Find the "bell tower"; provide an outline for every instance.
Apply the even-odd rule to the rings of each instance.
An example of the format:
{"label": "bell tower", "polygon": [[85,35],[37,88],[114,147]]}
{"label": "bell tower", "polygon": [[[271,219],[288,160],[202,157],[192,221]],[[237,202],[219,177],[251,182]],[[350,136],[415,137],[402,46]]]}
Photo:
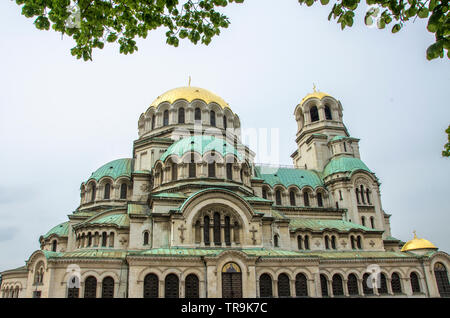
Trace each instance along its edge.
{"label": "bell tower", "polygon": [[[317,91],[314,85],[313,92],[305,96],[295,108],[294,115],[298,125],[298,130],[296,136],[297,150],[291,155],[294,164],[296,168],[317,170],[322,171],[329,160],[333,156],[333,152],[336,147],[332,147],[330,143],[332,139],[339,136],[345,138],[350,136],[343,122],[342,106],[340,102],[333,97],[323,92]],[[342,149],[342,152],[350,155],[359,157],[359,152],[358,147],[350,147],[350,149]],[[357,138],[353,143],[357,145]],[[337,141],[333,140],[333,145]]]}

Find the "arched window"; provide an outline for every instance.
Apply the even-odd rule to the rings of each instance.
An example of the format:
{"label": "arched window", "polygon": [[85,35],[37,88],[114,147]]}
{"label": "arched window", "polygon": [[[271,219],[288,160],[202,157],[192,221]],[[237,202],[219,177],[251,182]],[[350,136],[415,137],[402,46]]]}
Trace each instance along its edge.
{"label": "arched window", "polygon": [[346,153],[347,151],[346,142],[343,142],[344,150]]}
{"label": "arched window", "polygon": [[361,222],[362,226],[365,226],[365,218],[363,215],[361,218]]}
{"label": "arched window", "polygon": [[309,237],[310,236],[306,235],[304,237],[304,246],[305,250],[309,250]]}
{"label": "arched window", "polygon": [[169,112],[170,111],[166,110],[163,113],[163,126],[167,126],[169,123]]}
{"label": "arched window", "polygon": [[158,277],[154,274],[147,274],[144,279],[143,297],[146,298],[158,298],[159,294],[159,281]]}
{"label": "arched window", "polygon": [[234,224],[233,232],[234,236],[234,242],[239,244],[240,240],[239,233],[239,223],[236,221]]}
{"label": "arched window", "polygon": [[114,298],[114,281],[112,277],[108,276],[109,277],[105,277],[102,282],[102,298]]}
{"label": "arched window", "polygon": [[329,106],[327,105],[326,104],[324,111],[325,109],[325,114],[326,120],[332,120],[332,114]]}
{"label": "arched window", "polygon": [[180,124],[184,124],[185,122],[185,112],[184,108],[179,108],[178,113],[178,123]]}
{"label": "arched window", "polygon": [[111,187],[110,183],[106,183],[105,185],[104,192],[104,199],[106,200],[110,199],[110,191]]}
{"label": "arched window", "polygon": [[92,236],[91,232],[88,232],[88,243],[87,245],[88,247],[92,246]]}
{"label": "arched window", "polygon": [[332,249],[336,249],[336,238],[333,234],[333,236],[331,236],[331,245]]}
{"label": "arched window", "polygon": [[371,228],[375,229],[373,228],[375,228],[374,221],[374,217],[370,217]]}
{"label": "arched window", "polygon": [[436,263],[434,266],[434,271],[435,277],[439,292],[441,297],[450,297],[450,288],[447,271],[445,266],[441,263]]}
{"label": "arched window", "polygon": [[333,293],[334,296],[342,296],[344,295],[342,279],[340,275],[336,274],[335,274],[332,279],[332,283]]}
{"label": "arched window", "polygon": [[395,295],[396,294],[402,293],[402,289],[399,275],[397,273],[393,273],[391,277],[391,285],[392,291]]}
{"label": "arched window", "polygon": [[224,220],[225,222],[225,226],[224,230],[225,240],[226,245],[229,246],[231,245],[231,229],[230,218],[229,216],[225,216]]}
{"label": "arched window", "polygon": [[224,129],[227,129],[227,118],[224,114],[223,119],[223,125]]}
{"label": "arched window", "polygon": [[413,271],[410,275],[410,279],[412,291],[414,293],[420,293],[421,291],[419,280],[419,279],[416,273],[414,272]]}
{"label": "arched window", "polygon": [[52,243],[52,251],[55,252],[57,251],[57,240],[53,240]]}
{"label": "arched window", "polygon": [[314,122],[319,120],[319,115],[318,110],[316,106],[313,106],[310,110],[311,123],[312,122]]}
{"label": "arched window", "polygon": [[216,115],[214,111],[210,111],[210,125],[215,127],[216,125]]}
{"label": "arched window", "polygon": [[267,190],[268,189],[264,188],[262,190],[262,197],[265,199],[267,199]]}
{"label": "arched window", "polygon": [[179,296],[179,281],[178,277],[174,274],[170,274],[166,276],[165,281],[165,298],[178,298]]}
{"label": "arched window", "polygon": [[201,121],[201,109],[199,108],[195,108],[194,115],[194,120],[197,121]]}
{"label": "arched window", "polygon": [[84,298],[96,298],[97,281],[95,277],[91,276],[90,276],[86,278],[84,286],[85,290],[84,291]]}
{"label": "arched window", "polygon": [[213,223],[214,230],[213,228],[214,240],[214,244],[217,245],[221,245],[221,232],[220,219],[220,215],[217,211],[216,213],[215,211],[213,219],[214,225]]}
{"label": "arched window", "polygon": [[147,231],[144,232],[143,241],[143,245],[148,245],[149,243],[149,232]]}
{"label": "arched window", "polygon": [[307,279],[305,275],[301,273],[300,273],[296,275],[295,282],[295,286],[296,296],[299,297],[304,297],[308,296]]}
{"label": "arched window", "polygon": [[302,236],[300,235],[298,235],[297,238],[298,249],[301,250],[303,249],[302,242],[303,244]]}
{"label": "arched window", "polygon": [[369,281],[371,278],[370,274],[366,273],[363,276],[363,282],[362,280],[363,287],[363,291],[364,295],[372,295],[373,293],[373,287],[372,288],[368,286],[372,286],[373,286],[371,281],[371,284],[369,285]]}
{"label": "arched window", "polygon": [[72,276],[74,277],[71,277],[68,283],[68,289],[67,298],[79,298],[79,288],[80,284],[79,279],[77,276]]}
{"label": "arched window", "polygon": [[278,235],[274,235],[274,247],[279,247],[279,241],[278,243],[279,240]]}
{"label": "arched window", "polygon": [[325,236],[325,249],[329,249],[329,237],[327,236]]}
{"label": "arched window", "polygon": [[204,219],[204,241],[205,245],[209,245],[210,243],[210,220],[209,216],[205,216]]}
{"label": "arched window", "polygon": [[216,169],[215,162],[210,162],[212,163],[208,163],[208,177],[213,178],[215,178],[216,174]]}
{"label": "arched window", "polygon": [[362,247],[361,236],[357,236],[357,247],[358,249],[362,249]]}
{"label": "arched window", "polygon": [[363,185],[360,185],[361,199],[362,203],[365,204],[364,192],[364,188]]}
{"label": "arched window", "polygon": [[194,154],[191,154],[191,159],[189,163],[189,177],[191,178],[195,178],[196,176],[196,166],[194,158]]}
{"label": "arched window", "polygon": [[172,181],[176,181],[178,178],[178,167],[176,163],[172,163]]}
{"label": "arched window", "polygon": [[290,199],[290,205],[292,206],[296,206],[295,193],[294,189],[293,191],[292,189],[289,193]]}
{"label": "arched window", "polygon": [[307,208],[308,207],[310,206],[309,200],[309,196],[307,191],[306,190],[303,194],[304,204]]}
{"label": "arched window", "polygon": [[281,199],[281,190],[277,189],[279,190],[276,190],[276,205],[280,205],[282,204]]}
{"label": "arched window", "polygon": [[351,241],[351,247],[352,249],[356,249],[355,244],[355,237],[353,236],[350,237]]}
{"label": "arched window", "polygon": [[153,130],[155,127],[155,115],[152,115],[151,129]]}
{"label": "arched window", "polygon": [[380,278],[379,289],[378,287],[378,292],[380,295],[387,294],[388,294],[387,284],[386,275],[385,277],[384,273],[380,273],[379,280]]}
{"label": "arched window", "polygon": [[91,186],[92,187],[91,190],[91,202],[95,202],[94,201],[96,197],[96,186],[93,182]]}
{"label": "arched window", "polygon": [[361,204],[360,203],[359,191],[357,187],[355,190],[355,192],[357,200],[357,204]]}
{"label": "arched window", "polygon": [[120,199],[126,199],[127,197],[127,185],[126,183],[122,183],[120,191]]}
{"label": "arched window", "polygon": [[110,232],[109,239],[109,247],[114,247],[114,232]]}
{"label": "arched window", "polygon": [[321,274],[320,277],[321,291],[322,297],[328,297],[328,283],[327,279],[325,275]]}
{"label": "arched window", "polygon": [[359,294],[357,278],[354,274],[350,274],[348,277],[347,283],[348,291],[349,295],[357,295]]}
{"label": "arched window", "polygon": [[199,298],[199,280],[197,276],[193,274],[190,274],[186,277],[185,282],[185,298]]}
{"label": "arched window", "polygon": [[107,234],[106,232],[102,232],[102,247],[106,247],[107,245]]}
{"label": "arched window", "polygon": [[260,297],[273,297],[272,284],[272,280],[270,275],[268,274],[262,274],[260,277],[259,283],[260,291]]}
{"label": "arched window", "polygon": [[322,193],[318,192],[317,195],[317,199],[318,205],[319,207],[323,207],[323,204]]}
{"label": "arched window", "polygon": [[371,204],[369,192],[369,189],[366,189],[366,192],[367,202],[370,206]]}
{"label": "arched window", "polygon": [[228,180],[233,180],[232,173],[232,163],[226,163],[226,176]]}
{"label": "arched window", "polygon": [[278,276],[278,296],[281,297],[289,297],[291,296],[290,291],[290,284],[289,277],[285,274],[283,273]]}
{"label": "arched window", "polygon": [[41,260],[36,266],[35,268],[34,285],[40,285],[43,283],[44,269],[44,264]]}

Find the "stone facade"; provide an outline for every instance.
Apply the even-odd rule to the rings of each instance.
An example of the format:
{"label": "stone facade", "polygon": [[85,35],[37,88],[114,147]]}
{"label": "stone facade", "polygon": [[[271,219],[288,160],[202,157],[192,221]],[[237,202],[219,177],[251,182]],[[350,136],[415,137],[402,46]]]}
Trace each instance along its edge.
{"label": "stone facade", "polygon": [[272,167],[254,164],[254,152],[240,142],[240,119],[221,98],[201,88],[185,87],[164,93],[139,117],[138,128],[139,138],[133,142],[133,158],[114,160],[99,168],[80,187],[81,205],[68,216],[68,221],[55,227],[39,238],[40,248],[31,255],[25,266],[2,273],[1,296],[6,297],[308,297],[437,297],[449,295],[447,270],[450,265],[450,256],[433,246],[402,251],[403,242],[392,237],[388,214],[383,211],[377,176],[361,161],[358,139],[350,136],[344,124],[341,102],[326,94],[315,92],[305,97],[293,112],[298,125],[297,149],[292,155],[294,167]]}

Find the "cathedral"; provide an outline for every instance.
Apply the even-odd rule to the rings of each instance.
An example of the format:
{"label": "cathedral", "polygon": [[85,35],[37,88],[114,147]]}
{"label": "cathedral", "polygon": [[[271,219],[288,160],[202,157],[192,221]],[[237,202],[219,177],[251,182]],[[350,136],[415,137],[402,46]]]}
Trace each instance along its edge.
{"label": "cathedral", "polygon": [[448,273],[450,256],[425,239],[415,236],[405,243],[391,235],[390,216],[383,210],[380,193],[380,182],[376,175],[361,159],[358,138],[350,135],[343,121],[343,108],[340,101],[329,95],[315,90],[300,100],[292,111],[298,126],[292,167],[255,164],[255,152],[241,141],[241,120],[225,100],[206,89],[188,86],[170,90],[159,96],[138,119],[138,138],[133,141],[132,157],[113,160],[100,167],[82,182],[80,188],[80,205],[68,215],[67,221],[54,227],[39,237],[40,248],[30,255],[24,266],[1,272],[1,297],[12,298],[247,298],[272,297],[450,297]]}

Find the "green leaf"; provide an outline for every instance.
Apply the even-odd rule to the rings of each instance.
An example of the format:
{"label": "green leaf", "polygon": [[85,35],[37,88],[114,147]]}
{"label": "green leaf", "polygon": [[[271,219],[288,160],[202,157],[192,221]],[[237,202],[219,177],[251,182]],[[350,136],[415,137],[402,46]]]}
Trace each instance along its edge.
{"label": "green leaf", "polygon": [[373,25],[373,20],[371,16],[369,15],[370,16],[366,16],[365,19],[365,24],[369,26],[372,25]]}
{"label": "green leaf", "polygon": [[323,5],[327,5],[329,2],[329,0],[320,0],[321,4]]}
{"label": "green leaf", "polygon": [[417,14],[420,18],[427,18],[429,14],[429,12],[427,8],[424,7],[420,9]]}
{"label": "green leaf", "polygon": [[395,24],[392,29],[392,33],[397,33],[399,30],[400,32],[401,26],[402,28],[401,24]]}

